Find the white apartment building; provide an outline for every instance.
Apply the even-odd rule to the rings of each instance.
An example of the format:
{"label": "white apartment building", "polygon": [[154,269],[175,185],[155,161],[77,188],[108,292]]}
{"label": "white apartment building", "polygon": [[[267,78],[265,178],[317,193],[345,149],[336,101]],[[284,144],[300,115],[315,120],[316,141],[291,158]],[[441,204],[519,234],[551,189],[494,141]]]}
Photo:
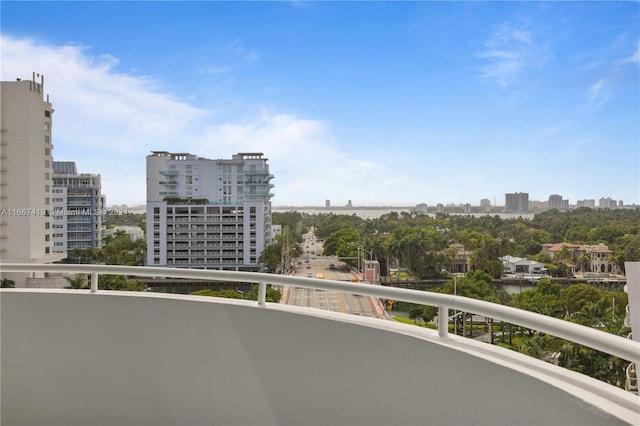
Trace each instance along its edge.
{"label": "white apartment building", "polygon": [[64,253],[66,257],[71,255],[75,249],[97,248],[101,247],[101,235],[105,211],[102,202],[103,198],[101,192],[101,176],[97,174],[78,173],[75,162],[66,162],[53,161],[52,209],[53,221],[53,253]]}
{"label": "white apartment building", "polygon": [[231,159],[206,159],[187,153],[171,153],[164,151],[154,151],[147,159],[147,265],[154,266],[253,271],[259,270],[258,259],[264,248],[272,242],[271,227],[271,180],[273,176],[269,173],[268,160],[260,153],[240,153],[233,155]]}
{"label": "white apartment building", "polygon": [[[4,81],[0,83],[1,115],[0,160],[0,261],[10,263],[49,263],[60,260],[65,256],[52,252],[52,221],[51,210],[53,162],[52,123],[53,108],[48,96],[44,97],[44,76],[34,73],[31,80]],[[1,278],[13,280],[16,287],[37,286],[34,281],[45,276],[41,273],[21,274],[0,273]]]}

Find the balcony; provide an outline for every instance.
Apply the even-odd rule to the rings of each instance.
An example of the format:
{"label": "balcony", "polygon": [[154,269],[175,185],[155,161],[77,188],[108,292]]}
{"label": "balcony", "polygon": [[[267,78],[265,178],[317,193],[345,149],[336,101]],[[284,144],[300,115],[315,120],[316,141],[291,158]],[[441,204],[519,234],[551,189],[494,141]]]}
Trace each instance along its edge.
{"label": "balcony", "polygon": [[176,170],[168,170],[164,171],[160,171],[159,173],[164,176],[176,176],[178,175],[178,171]]}
{"label": "balcony", "polygon": [[[28,424],[247,425],[251,424],[436,425],[573,425],[636,424],[640,416],[640,400],[637,395],[543,361],[485,343],[448,334],[446,320],[433,331],[381,319],[265,302],[266,283],[329,291],[337,291],[439,306],[441,310],[456,309],[481,314],[545,332],[610,353],[636,363],[640,360],[640,344],[576,324],[504,306],[455,296],[355,283],[246,272],[95,265],[2,265],[3,272],[34,271],[91,273],[91,290],[0,289],[2,348],[2,424]],[[102,273],[259,283],[259,302],[168,294],[97,291],[98,275]]]}
{"label": "balcony", "polygon": [[272,176],[270,175],[269,174],[269,170],[267,169],[257,169],[253,170],[244,170],[244,174],[247,175],[259,175]]}

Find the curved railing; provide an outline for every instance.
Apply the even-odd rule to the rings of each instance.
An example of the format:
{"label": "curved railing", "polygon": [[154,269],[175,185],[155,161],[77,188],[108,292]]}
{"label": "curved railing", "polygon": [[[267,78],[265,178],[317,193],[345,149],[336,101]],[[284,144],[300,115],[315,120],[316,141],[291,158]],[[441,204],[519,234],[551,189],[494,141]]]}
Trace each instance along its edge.
{"label": "curved railing", "polygon": [[[325,290],[365,295],[426,305],[436,305],[442,314],[438,318],[447,318],[449,308],[478,314],[539,331],[595,349],[640,365],[640,343],[625,338],[559,319],[506,306],[460,296],[358,283],[280,275],[249,272],[129,266],[99,265],[43,264],[3,264],[0,267],[1,272],[62,272],[91,274],[91,292],[98,292],[98,274],[111,274],[132,276],[186,278],[203,280],[259,283],[258,305],[265,307],[266,284]],[[440,321],[438,325],[438,333],[441,338],[448,338],[448,322]]]}

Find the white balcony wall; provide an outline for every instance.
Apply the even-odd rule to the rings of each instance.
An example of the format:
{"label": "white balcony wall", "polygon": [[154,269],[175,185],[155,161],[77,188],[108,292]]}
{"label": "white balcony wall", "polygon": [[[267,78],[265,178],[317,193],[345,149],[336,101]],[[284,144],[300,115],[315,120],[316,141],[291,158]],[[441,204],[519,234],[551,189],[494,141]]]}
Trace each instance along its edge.
{"label": "white balcony wall", "polygon": [[138,293],[4,289],[1,295],[2,425],[242,425],[265,424],[296,425],[596,425],[633,424],[638,414],[637,397],[579,374],[490,345],[454,336],[440,340],[436,332],[378,319],[272,304],[260,308],[255,302],[187,296]]}

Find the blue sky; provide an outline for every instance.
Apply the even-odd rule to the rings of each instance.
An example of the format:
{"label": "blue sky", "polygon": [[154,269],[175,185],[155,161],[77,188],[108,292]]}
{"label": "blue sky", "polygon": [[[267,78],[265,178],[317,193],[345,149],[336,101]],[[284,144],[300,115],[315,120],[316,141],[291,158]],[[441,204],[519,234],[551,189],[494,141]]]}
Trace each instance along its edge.
{"label": "blue sky", "polygon": [[420,203],[472,203],[487,198],[503,206],[505,192],[528,192],[531,200],[547,200],[550,194],[561,194],[573,204],[578,200],[609,197],[640,205],[640,2],[629,2],[32,2],[1,2],[1,79],[30,78],[33,71],[45,74],[45,88],[55,108],[53,134],[55,160],[76,161],[80,172],[101,173],[108,204],[145,203],[145,156],[153,150],[189,152],[208,158],[230,158],[235,152],[264,152],[275,178],[273,205],[323,205],[328,198],[332,204],[411,206]]}

